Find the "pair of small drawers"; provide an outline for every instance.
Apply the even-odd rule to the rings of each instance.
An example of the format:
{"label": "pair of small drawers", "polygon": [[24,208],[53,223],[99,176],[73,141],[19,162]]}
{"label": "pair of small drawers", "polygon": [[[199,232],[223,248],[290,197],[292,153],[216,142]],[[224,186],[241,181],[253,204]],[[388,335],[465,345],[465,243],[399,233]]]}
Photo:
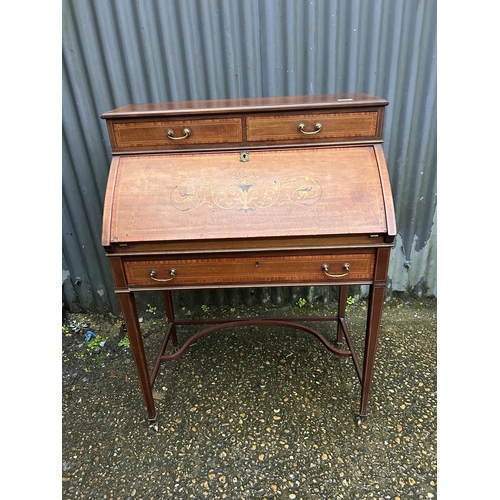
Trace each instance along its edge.
{"label": "pair of small drawers", "polygon": [[339,281],[349,281],[372,280],[374,271],[375,252],[349,253],[335,255],[296,255],[248,257],[150,260],[130,260],[123,263],[128,286],[150,287],[201,286],[219,286],[239,284],[253,285],[271,282],[287,284],[296,283],[319,283],[332,284]]}
{"label": "pair of small drawers", "polygon": [[269,114],[260,114],[245,116],[232,116],[212,118],[201,118],[190,116],[178,119],[165,119],[159,118],[141,119],[111,120],[108,125],[113,152],[165,151],[172,150],[193,149],[210,146],[210,148],[247,147],[280,144],[295,144],[348,142],[381,140],[381,114],[384,108],[373,108],[361,110],[345,110],[332,112]]}

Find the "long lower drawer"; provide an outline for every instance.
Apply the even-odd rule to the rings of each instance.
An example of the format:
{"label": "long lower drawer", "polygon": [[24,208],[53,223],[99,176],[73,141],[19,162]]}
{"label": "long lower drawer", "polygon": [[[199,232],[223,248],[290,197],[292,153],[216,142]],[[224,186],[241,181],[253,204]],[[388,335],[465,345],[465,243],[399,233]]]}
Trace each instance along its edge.
{"label": "long lower drawer", "polygon": [[346,281],[369,280],[373,278],[375,258],[374,253],[346,254],[336,255],[306,255],[223,258],[178,259],[127,261],[123,264],[128,285],[150,287],[168,285],[214,285],[278,283],[331,283],[339,280]]}

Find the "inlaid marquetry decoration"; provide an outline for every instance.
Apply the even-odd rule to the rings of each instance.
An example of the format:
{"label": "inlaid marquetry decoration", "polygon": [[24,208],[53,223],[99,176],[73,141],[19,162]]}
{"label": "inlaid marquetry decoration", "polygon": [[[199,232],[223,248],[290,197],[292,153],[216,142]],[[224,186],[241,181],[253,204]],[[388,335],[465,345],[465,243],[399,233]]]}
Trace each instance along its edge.
{"label": "inlaid marquetry decoration", "polygon": [[302,175],[289,178],[282,178],[261,172],[257,173],[249,172],[245,170],[228,178],[227,183],[221,184],[204,180],[193,179],[181,183],[175,186],[170,195],[172,205],[179,211],[190,211],[203,207],[246,212],[261,209],[288,204],[307,206],[313,205],[321,199],[322,189],[320,183],[309,175]]}

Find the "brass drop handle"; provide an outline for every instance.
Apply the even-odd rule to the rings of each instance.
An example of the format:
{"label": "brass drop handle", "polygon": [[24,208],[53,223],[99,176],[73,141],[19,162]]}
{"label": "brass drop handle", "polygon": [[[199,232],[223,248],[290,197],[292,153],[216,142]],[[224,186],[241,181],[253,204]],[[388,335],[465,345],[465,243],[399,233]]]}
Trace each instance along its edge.
{"label": "brass drop handle", "polygon": [[169,271],[171,277],[170,278],[162,279],[156,278],[157,272],[155,269],[151,269],[150,272],[150,278],[155,281],[162,282],[167,282],[173,280],[176,276],[177,272],[175,268],[171,268]]}
{"label": "brass drop handle", "polygon": [[318,133],[322,128],[322,124],[319,122],[318,121],[315,125],[315,130],[310,132],[306,131],[305,130],[305,125],[302,121],[298,126],[298,130],[302,133],[308,135],[312,135]]}
{"label": "brass drop handle", "polygon": [[186,138],[190,136],[191,132],[189,128],[184,128],[183,131],[184,135],[180,137],[174,137],[174,132],[172,129],[168,129],[166,133],[166,134],[169,139],[176,140],[181,140]]}
{"label": "brass drop handle", "polygon": [[329,267],[330,266],[326,263],[321,267],[325,275],[332,278],[340,278],[345,276],[349,274],[350,270],[350,265],[349,263],[345,263],[343,264],[343,268],[346,272],[343,274],[336,275],[330,274],[328,273]]}

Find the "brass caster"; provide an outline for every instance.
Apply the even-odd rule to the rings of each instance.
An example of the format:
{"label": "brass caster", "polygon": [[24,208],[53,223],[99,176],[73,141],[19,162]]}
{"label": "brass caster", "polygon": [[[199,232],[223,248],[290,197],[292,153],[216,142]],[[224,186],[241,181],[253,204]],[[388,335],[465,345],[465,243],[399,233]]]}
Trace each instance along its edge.
{"label": "brass caster", "polygon": [[357,426],[360,427],[361,427],[361,426],[363,422],[366,418],[366,416],[360,416],[362,415],[358,416],[357,421]]}

